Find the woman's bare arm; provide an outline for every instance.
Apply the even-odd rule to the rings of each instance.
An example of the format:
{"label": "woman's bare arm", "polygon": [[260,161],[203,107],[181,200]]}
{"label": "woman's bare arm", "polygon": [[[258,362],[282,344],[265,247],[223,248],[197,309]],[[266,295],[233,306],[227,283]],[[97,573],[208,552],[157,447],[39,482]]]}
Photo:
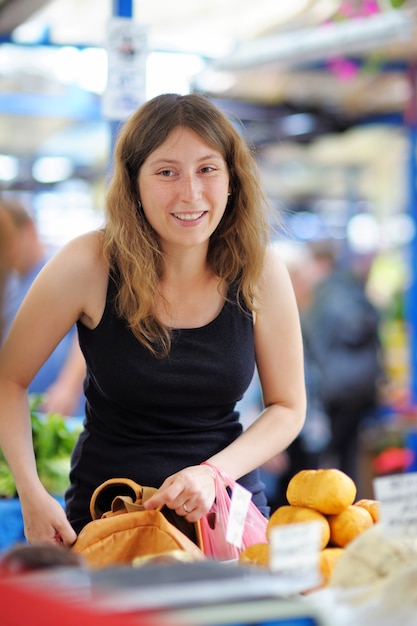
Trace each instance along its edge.
{"label": "woman's bare arm", "polygon": [[34,456],[27,388],[32,379],[56,346],[78,319],[82,318],[93,326],[99,321],[104,305],[107,282],[107,271],[101,259],[98,234],[90,233],[71,242],[56,254],[38,275],[17,314],[0,354],[0,445],[12,472],[22,506],[26,538],[32,543],[56,540],[56,536],[66,544],[71,544],[75,539],[75,534],[68,522],[61,506],[45,490],[39,480]]}

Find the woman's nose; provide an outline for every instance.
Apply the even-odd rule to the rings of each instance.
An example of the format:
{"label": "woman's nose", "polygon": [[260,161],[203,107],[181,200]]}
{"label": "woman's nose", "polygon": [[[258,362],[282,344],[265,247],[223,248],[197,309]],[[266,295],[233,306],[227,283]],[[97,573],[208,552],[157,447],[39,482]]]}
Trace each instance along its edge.
{"label": "woman's nose", "polygon": [[188,202],[192,202],[199,198],[201,194],[201,187],[200,183],[196,177],[190,175],[183,178],[181,182],[181,191],[180,189],[181,200]]}

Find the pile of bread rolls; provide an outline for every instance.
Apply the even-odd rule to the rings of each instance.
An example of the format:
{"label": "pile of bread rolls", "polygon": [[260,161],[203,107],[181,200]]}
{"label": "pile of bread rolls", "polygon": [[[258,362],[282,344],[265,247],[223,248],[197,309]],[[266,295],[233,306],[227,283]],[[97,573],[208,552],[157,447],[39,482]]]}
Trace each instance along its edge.
{"label": "pile of bread rolls", "polygon": [[267,525],[267,544],[256,544],[245,549],[239,557],[239,563],[269,567],[270,538],[274,528],[278,525],[312,521],[319,521],[322,527],[321,550],[319,557],[319,566],[324,585],[328,584],[333,569],[349,543],[359,535],[379,521],[379,504],[377,500],[363,499],[355,501],[357,489],[353,480],[342,471],[334,468],[312,470],[301,470],[290,480],[286,493],[288,504],[280,507],[273,512]]}

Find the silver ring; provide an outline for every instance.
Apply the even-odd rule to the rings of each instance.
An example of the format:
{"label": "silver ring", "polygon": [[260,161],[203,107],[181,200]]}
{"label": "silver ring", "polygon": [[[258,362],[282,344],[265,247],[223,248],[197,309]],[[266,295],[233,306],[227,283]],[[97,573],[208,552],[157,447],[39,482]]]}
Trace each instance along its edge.
{"label": "silver ring", "polygon": [[184,511],[188,514],[190,511],[187,507],[185,503],[184,502],[183,507]]}

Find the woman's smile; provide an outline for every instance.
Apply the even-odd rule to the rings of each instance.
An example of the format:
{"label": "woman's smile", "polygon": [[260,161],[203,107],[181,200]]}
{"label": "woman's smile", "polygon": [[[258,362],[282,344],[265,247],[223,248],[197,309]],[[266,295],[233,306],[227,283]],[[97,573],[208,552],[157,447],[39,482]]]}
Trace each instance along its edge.
{"label": "woman's smile", "polygon": [[178,213],[173,214],[175,218],[181,221],[186,222],[195,222],[197,221],[205,215],[206,215],[206,211],[202,211],[200,212]]}

